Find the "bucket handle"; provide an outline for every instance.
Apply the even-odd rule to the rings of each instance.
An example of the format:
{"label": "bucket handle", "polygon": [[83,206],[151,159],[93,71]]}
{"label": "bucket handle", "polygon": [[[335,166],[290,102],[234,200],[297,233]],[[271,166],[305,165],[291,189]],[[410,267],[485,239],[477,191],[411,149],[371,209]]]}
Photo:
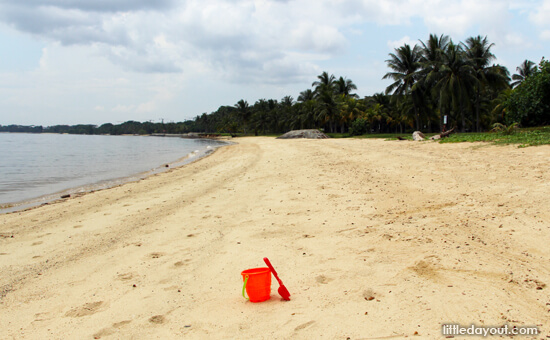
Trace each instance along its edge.
{"label": "bucket handle", "polygon": [[247,275],[246,274],[242,290],[242,294],[245,299],[246,297],[246,300],[249,300],[249,298],[245,296],[245,290],[249,276]]}

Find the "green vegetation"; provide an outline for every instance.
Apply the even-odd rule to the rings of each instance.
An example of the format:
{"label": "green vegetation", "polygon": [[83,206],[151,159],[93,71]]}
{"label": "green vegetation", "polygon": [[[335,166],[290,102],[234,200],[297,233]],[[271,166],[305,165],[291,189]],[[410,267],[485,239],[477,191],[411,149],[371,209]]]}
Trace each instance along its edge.
{"label": "green vegetation", "polygon": [[509,95],[506,104],[508,109],[506,113],[506,121],[511,124],[515,122],[519,123],[523,126],[538,126],[546,124],[550,124],[550,61],[542,60],[538,68],[531,71],[531,75],[526,77]]}
{"label": "green vegetation", "polygon": [[[492,64],[496,57],[491,51],[494,45],[484,36],[471,37],[462,42],[456,43],[448,36],[431,34],[427,40],[413,46],[406,44],[394,50],[386,61],[389,71],[383,78],[393,81],[383,92],[361,98],[355,93],[357,87],[352,80],[324,72],[318,76],[309,89],[300,92],[296,101],[290,95],[279,99],[259,99],[253,104],[244,99],[239,100],[236,104],[220,106],[216,111],[202,114],[184,122],[159,123],[130,121],[120,124],[87,125],[40,127],[0,126],[0,131],[23,132],[43,132],[89,134],[137,134],[198,132],[237,135],[278,135],[294,129],[319,129],[336,137],[373,135],[377,137],[396,136],[391,133],[406,136],[416,129],[428,134],[453,128],[461,132],[477,132],[478,134],[462,134],[453,137],[448,141],[457,141],[462,138],[493,141],[513,140],[525,138],[524,145],[538,145],[545,137],[536,136],[522,137],[524,132],[512,133],[516,128],[508,128],[516,123],[525,128],[550,124],[550,63],[543,58],[539,65],[527,60],[516,69],[518,73],[510,78],[508,70],[504,66]],[[494,128],[497,123],[501,131],[489,134],[479,134]]]}
{"label": "green vegetation", "polygon": [[78,134],[97,135],[102,134],[115,135],[130,134],[143,135],[157,133],[179,134],[199,131],[197,124],[193,121],[189,121],[177,123],[160,123],[128,121],[117,125],[109,123],[104,124],[100,126],[90,125],[56,125],[47,127],[37,126],[30,126],[12,125],[4,126],[0,125],[0,132],[15,132],[38,133],[57,133]]}
{"label": "green vegetation", "polygon": [[477,133],[463,133],[451,135],[449,138],[442,139],[440,143],[474,142],[490,142],[494,144],[518,144],[518,147],[534,146],[541,145],[550,144],[550,126],[531,128],[518,129],[513,126],[503,126],[495,132]]}

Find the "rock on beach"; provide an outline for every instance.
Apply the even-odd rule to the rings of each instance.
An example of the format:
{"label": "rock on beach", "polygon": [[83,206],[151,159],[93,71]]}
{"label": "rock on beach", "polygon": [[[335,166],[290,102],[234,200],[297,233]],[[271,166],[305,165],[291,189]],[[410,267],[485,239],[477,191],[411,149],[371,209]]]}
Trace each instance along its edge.
{"label": "rock on beach", "polygon": [[297,138],[316,139],[324,139],[329,138],[327,135],[315,129],[307,129],[305,130],[293,130],[286,133],[281,136],[277,137],[277,139],[293,139]]}

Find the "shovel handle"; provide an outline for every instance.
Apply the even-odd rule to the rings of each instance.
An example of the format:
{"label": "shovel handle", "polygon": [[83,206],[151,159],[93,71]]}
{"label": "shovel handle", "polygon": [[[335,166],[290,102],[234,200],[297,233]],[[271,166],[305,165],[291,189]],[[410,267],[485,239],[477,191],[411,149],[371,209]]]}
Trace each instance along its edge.
{"label": "shovel handle", "polygon": [[271,263],[267,257],[264,257],[264,261],[271,271],[279,283],[280,283],[280,280],[277,274],[277,273],[273,267]]}

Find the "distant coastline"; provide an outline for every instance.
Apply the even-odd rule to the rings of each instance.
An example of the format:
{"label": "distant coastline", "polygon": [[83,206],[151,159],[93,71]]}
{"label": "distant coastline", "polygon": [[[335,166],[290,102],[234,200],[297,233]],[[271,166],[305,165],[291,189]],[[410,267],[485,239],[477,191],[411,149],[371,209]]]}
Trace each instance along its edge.
{"label": "distant coastline", "polygon": [[[183,122],[170,122],[166,123],[162,122],[140,122],[131,120],[118,124],[106,123],[101,125],[91,124],[61,125],[53,125],[49,126],[37,125],[20,125],[16,124],[4,125],[0,124],[0,132],[46,133],[96,135],[151,135],[155,134],[162,135],[169,135],[173,134],[180,135],[185,135],[190,134],[200,136],[206,134],[206,130],[200,128],[195,121],[188,120]],[[208,135],[217,135],[214,133],[208,133]]]}

